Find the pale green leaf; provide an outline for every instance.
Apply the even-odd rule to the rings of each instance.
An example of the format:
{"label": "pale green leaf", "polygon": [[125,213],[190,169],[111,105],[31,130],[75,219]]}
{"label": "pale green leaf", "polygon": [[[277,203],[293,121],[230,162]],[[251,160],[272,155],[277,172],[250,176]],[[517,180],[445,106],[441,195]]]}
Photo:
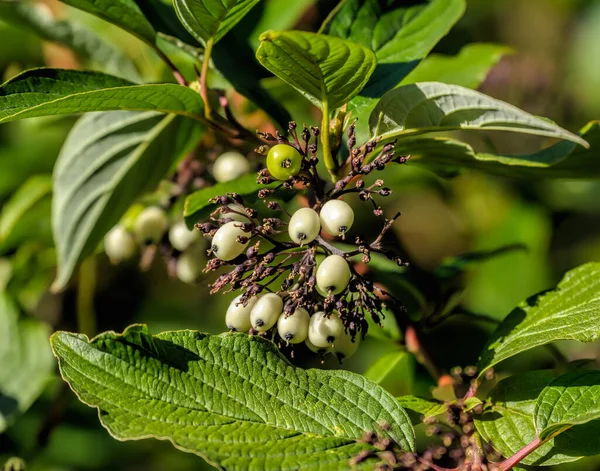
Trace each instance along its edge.
{"label": "pale green leaf", "polygon": [[14,302],[3,290],[0,294],[0,366],[0,430],[1,434],[19,414],[27,410],[44,389],[51,377],[54,367],[54,363],[48,342],[48,338],[51,332],[49,326],[32,319],[25,319],[19,320],[19,311]]}
{"label": "pale green leaf", "polygon": [[0,123],[32,117],[112,110],[149,110],[179,114],[198,119],[203,114],[203,102],[199,95],[189,88],[173,84],[159,84],[137,85],[121,78],[97,72],[43,68],[25,71],[0,86]]}
{"label": "pale green leaf", "polygon": [[152,112],[143,113],[121,111],[106,113],[96,113],[85,115],[73,128],[64,145],[54,169],[54,193],[52,213],[53,230],[57,251],[58,271],[54,289],[63,289],[70,279],[78,263],[96,248],[104,235],[118,221],[135,199],[147,191],[153,190],[175,161],[195,145],[199,137],[200,129],[197,122],[175,115],[164,115]]}
{"label": "pale green leaf", "polygon": [[537,400],[535,411],[535,423],[540,437],[544,439],[579,424],[584,424],[593,420],[600,419],[600,371],[573,371],[556,378],[542,390]]}
{"label": "pale green leaf", "polygon": [[411,382],[413,381],[412,375],[413,373],[412,356],[405,351],[394,351],[381,356],[374,362],[364,374],[366,378],[376,383],[381,385],[389,376],[393,374],[395,378],[389,378],[401,383],[407,380]]}
{"label": "pale green leaf", "polygon": [[385,94],[374,109],[369,118],[369,126],[373,137],[378,136],[385,140],[423,133],[456,130],[492,130],[517,132],[552,137],[571,141],[589,148],[588,143],[580,137],[547,120],[532,115],[514,106],[483,94],[463,87],[436,82],[424,82],[399,87]]}
{"label": "pale green leaf", "polygon": [[215,44],[229,31],[257,4],[259,0],[173,0],[175,9],[180,20],[186,29],[196,40],[205,45],[211,40]]}
{"label": "pale green leaf", "polygon": [[[367,430],[377,430],[381,421],[389,424],[384,433],[405,449],[414,450],[414,433],[407,415],[394,398],[378,386],[359,375],[345,371],[304,370],[290,365],[271,342],[257,336],[229,333],[216,336],[192,331],[165,332],[151,337],[144,326],[133,326],[123,334],[105,333],[90,341],[83,335],[60,332],[54,335],[51,342],[63,376],[84,403],[99,408],[101,421],[115,437],[122,440],[149,438],[169,440],[180,449],[201,455],[209,462],[227,470],[346,470],[350,459],[362,450],[372,449],[371,445],[355,442]],[[372,469],[373,461],[367,460],[363,469]]]}
{"label": "pale green leaf", "polygon": [[343,105],[360,92],[375,69],[376,63],[375,55],[370,49],[342,39],[312,33],[296,31],[280,32],[269,31],[261,35],[261,44],[257,52],[257,58],[264,67],[296,89],[316,106],[323,110],[332,110]]}
{"label": "pale green leaf", "polygon": [[442,414],[448,410],[448,405],[435,400],[422,398],[417,396],[407,395],[396,398],[400,404],[408,413],[411,418],[413,424],[416,425],[422,423],[424,419],[427,419]]}
{"label": "pale green leaf", "polygon": [[554,290],[544,292],[524,302],[512,311],[494,333],[480,357],[479,362],[480,377],[489,368],[504,360],[524,351],[559,340],[577,340],[581,342],[590,342],[600,337],[600,263],[588,263],[568,272]]}

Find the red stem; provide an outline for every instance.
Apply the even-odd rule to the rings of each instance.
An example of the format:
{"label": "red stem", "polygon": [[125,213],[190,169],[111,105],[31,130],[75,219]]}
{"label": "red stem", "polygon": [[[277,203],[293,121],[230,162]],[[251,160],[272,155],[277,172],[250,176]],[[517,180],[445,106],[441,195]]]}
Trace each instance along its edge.
{"label": "red stem", "polygon": [[510,457],[503,461],[495,465],[494,471],[509,471],[523,459],[534,451],[544,443],[538,436],[532,442],[527,445]]}

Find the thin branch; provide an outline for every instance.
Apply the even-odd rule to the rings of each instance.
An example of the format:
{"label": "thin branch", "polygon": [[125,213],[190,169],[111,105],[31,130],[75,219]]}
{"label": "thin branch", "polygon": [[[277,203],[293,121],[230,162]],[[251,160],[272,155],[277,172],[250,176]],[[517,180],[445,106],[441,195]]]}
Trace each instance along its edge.
{"label": "thin branch", "polygon": [[170,59],[160,48],[156,47],[155,50],[159,56],[165,63],[168,66],[175,78],[178,83],[183,86],[188,86],[188,83],[184,76]]}
{"label": "thin branch", "polygon": [[538,448],[544,443],[540,437],[536,437],[532,442],[527,445],[510,457],[503,461],[495,465],[494,471],[508,471],[521,462],[524,458],[530,454]]}
{"label": "thin branch", "polygon": [[208,94],[207,79],[212,51],[213,46],[214,42],[212,37],[207,41],[204,55],[204,59],[202,65],[200,77],[200,94],[204,102],[205,110],[205,118],[210,121],[211,119],[212,111],[210,106]]}

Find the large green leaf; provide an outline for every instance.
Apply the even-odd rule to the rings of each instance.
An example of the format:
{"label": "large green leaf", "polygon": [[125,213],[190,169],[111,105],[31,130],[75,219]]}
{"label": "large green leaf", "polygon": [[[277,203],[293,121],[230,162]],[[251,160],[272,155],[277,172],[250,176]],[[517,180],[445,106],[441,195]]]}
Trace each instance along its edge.
{"label": "large green leaf", "polygon": [[92,14],[118,26],[123,29],[131,33],[149,44],[154,45],[156,38],[156,32],[137,5],[133,0],[61,0],[62,2]]}
{"label": "large green leaf", "polygon": [[211,40],[216,43],[229,31],[257,4],[259,0],[173,0],[176,12],[181,22],[191,35],[201,43],[205,45]]}
{"label": "large green leaf", "polygon": [[397,398],[398,401],[407,412],[411,418],[413,424],[416,425],[422,423],[424,419],[430,418],[442,414],[448,410],[449,406],[446,404],[433,400],[411,395],[406,395]]}
{"label": "large green leaf", "polygon": [[540,437],[544,439],[579,424],[584,424],[593,420],[600,419],[600,371],[574,371],[558,377],[545,387],[537,399],[535,411],[535,423]]}
{"label": "large green leaf", "polygon": [[52,214],[54,236],[57,250],[58,274],[53,287],[57,290],[64,288],[71,277],[78,263],[95,249],[104,235],[121,217],[138,196],[154,188],[165,175],[174,162],[197,143],[200,129],[195,121],[175,115],[163,115],[152,112],[143,113],[121,111],[117,112],[88,114],[81,118],[73,128],[64,145],[54,169],[54,194]]}
{"label": "large green leaf", "polygon": [[40,395],[47,384],[54,369],[54,363],[47,339],[51,332],[50,327],[34,319],[19,320],[19,311],[14,302],[3,290],[0,294],[0,366],[0,429],[0,433],[4,431],[17,415],[27,410],[36,398]]}
{"label": "large green leaf", "polygon": [[375,69],[376,63],[375,55],[371,50],[350,41],[318,34],[296,31],[281,32],[267,31],[260,36],[261,44],[257,51],[257,57],[263,66],[296,89],[316,106],[325,111],[332,110],[346,103],[360,92]]}
{"label": "large green leaf", "polygon": [[[541,370],[513,376],[500,382],[490,394],[488,400],[491,404],[482,415],[474,417],[476,428],[483,438],[505,457],[511,456],[535,439],[537,435],[534,419],[534,413],[538,396],[542,391],[555,377],[556,373],[550,370]],[[583,425],[575,426],[545,443],[522,460],[522,464],[546,466],[574,461],[582,457],[600,454],[600,443],[597,439],[600,429],[600,421],[596,420]]]}
{"label": "large green leaf", "polygon": [[44,39],[72,49],[79,57],[90,62],[101,70],[138,82],[141,80],[134,63],[119,50],[98,36],[92,31],[72,21],[55,18],[48,9],[36,7],[27,2],[0,2],[0,17],[12,25],[27,28]]}
{"label": "large green leaf", "polygon": [[411,155],[411,161],[438,171],[453,171],[464,168],[472,168],[495,174],[512,177],[585,178],[596,178],[600,176],[600,122],[592,121],[580,131],[580,135],[588,141],[590,148],[586,149],[570,141],[562,141],[531,154],[521,155],[498,155],[487,153],[478,153],[468,144],[451,138],[418,136],[403,138],[396,143],[396,150],[401,155]]}
{"label": "large green leaf", "polygon": [[499,326],[483,351],[479,360],[480,376],[489,368],[506,359],[524,351],[559,340],[577,340],[583,342],[590,342],[600,337],[600,263],[588,263],[568,272],[554,290],[541,293],[531,298],[514,309]]}
{"label": "large green leaf", "polygon": [[197,119],[203,113],[203,103],[199,95],[189,88],[173,84],[160,84],[138,85],[117,77],[97,72],[41,68],[26,71],[0,86],[0,123],[32,117],[112,110],[149,110],[179,114]]}
{"label": "large green leaf", "polygon": [[424,82],[399,87],[386,93],[377,104],[369,118],[369,125],[372,135],[387,139],[431,132],[457,130],[488,130],[509,131],[546,136],[568,140],[588,148],[588,143],[580,137],[556,125],[548,120],[536,117],[516,107],[473,90],[455,85],[450,85],[438,82]]}
{"label": "large green leaf", "polygon": [[[148,438],[166,439],[182,450],[199,454],[208,461],[226,470],[348,470],[348,460],[363,450],[374,449],[369,445],[356,442],[366,430],[379,430],[378,423],[385,422],[390,427],[382,431],[406,450],[414,450],[414,433],[408,417],[394,398],[378,386],[359,375],[345,371],[304,370],[290,365],[271,342],[257,336],[229,333],[216,336],[192,331],[165,332],[151,337],[145,326],[132,326],[123,334],[105,333],[90,341],[83,335],[59,332],[50,339],[63,376],[84,403],[98,408],[101,420],[113,436],[122,440]],[[364,469],[372,469],[374,461],[368,460]]]}

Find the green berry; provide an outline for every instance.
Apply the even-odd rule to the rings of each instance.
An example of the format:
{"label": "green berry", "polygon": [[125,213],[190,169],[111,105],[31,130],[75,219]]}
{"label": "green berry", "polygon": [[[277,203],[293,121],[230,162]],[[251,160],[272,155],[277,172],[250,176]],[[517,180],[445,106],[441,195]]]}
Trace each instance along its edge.
{"label": "green berry", "polygon": [[176,263],[176,274],[179,280],[185,283],[193,283],[197,281],[201,274],[205,264],[205,259],[203,251],[197,246],[193,245],[178,256]]}
{"label": "green berry", "polygon": [[233,331],[244,332],[249,331],[251,327],[250,316],[251,311],[259,298],[254,297],[250,298],[245,306],[240,303],[241,295],[235,298],[230,304],[227,310],[225,321],[228,328]]}
{"label": "green berry", "polygon": [[277,323],[277,328],[279,336],[288,343],[293,344],[297,344],[306,340],[308,335],[308,328],[310,320],[309,312],[302,308],[297,308],[291,316],[286,316],[283,312],[280,316]]}
{"label": "green berry", "polygon": [[276,324],[283,309],[283,302],[280,296],[274,293],[267,293],[259,298],[251,312],[251,324],[254,329],[260,332],[264,332],[269,330]]}
{"label": "green berry", "polygon": [[155,206],[150,206],[141,211],[137,217],[134,224],[134,232],[138,241],[145,244],[158,244],[161,240],[168,227],[168,218],[164,210]]}
{"label": "green berry", "polygon": [[335,294],[341,293],[347,286],[351,277],[351,272],[347,262],[341,255],[330,255],[320,264],[317,270],[316,277],[317,286],[320,292]]}
{"label": "green berry", "polygon": [[341,338],[344,334],[344,327],[342,321],[336,313],[333,313],[328,317],[321,311],[314,314],[310,319],[308,334],[308,338],[313,345],[320,348],[326,348],[335,344],[337,340]]}
{"label": "green berry", "polygon": [[123,260],[129,259],[134,256],[137,251],[137,245],[134,238],[125,228],[120,225],[117,225],[106,234],[104,238],[104,249],[108,257],[113,263],[117,263]]}
{"label": "green berry", "polygon": [[302,157],[297,149],[289,145],[283,144],[277,144],[270,149],[266,160],[268,170],[273,178],[284,181],[296,175],[300,172],[302,161]]}
{"label": "green berry", "polygon": [[185,222],[182,221],[174,224],[169,231],[169,240],[173,248],[183,252],[196,242],[200,240],[200,233],[196,230],[189,230]]}
{"label": "green berry", "polygon": [[244,232],[239,222],[231,221],[220,227],[213,238],[211,248],[212,252],[220,259],[226,261],[232,260],[242,254],[250,241],[242,243],[238,241],[238,237],[250,237],[250,232]]}
{"label": "green berry", "polygon": [[225,152],[216,159],[213,166],[213,176],[217,182],[225,182],[234,180],[250,172],[250,164],[247,158],[238,152],[229,151],[231,152]]}
{"label": "green berry", "polygon": [[320,212],[320,219],[323,229],[329,234],[333,236],[340,236],[346,233],[351,227],[354,221],[354,213],[351,207],[345,202],[341,200],[331,200],[324,204]]}
{"label": "green berry", "polygon": [[301,208],[294,213],[289,221],[288,230],[290,238],[297,244],[302,245],[312,242],[320,233],[320,221],[319,216],[312,208]]}

